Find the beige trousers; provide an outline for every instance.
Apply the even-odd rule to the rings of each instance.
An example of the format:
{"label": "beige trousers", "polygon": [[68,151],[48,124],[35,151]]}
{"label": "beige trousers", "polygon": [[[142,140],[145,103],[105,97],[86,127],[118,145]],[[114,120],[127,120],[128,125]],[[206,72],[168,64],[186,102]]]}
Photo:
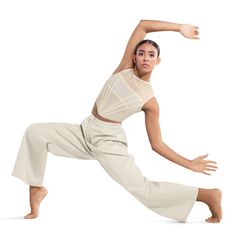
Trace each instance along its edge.
{"label": "beige trousers", "polygon": [[28,127],[23,138],[13,172],[13,176],[20,178],[29,185],[34,186],[42,186],[47,158],[47,152],[53,153],[54,155],[71,157],[81,159],[96,159],[113,179],[121,185],[137,199],[147,207],[152,210],[161,215],[181,221],[186,221],[187,218],[196,200],[198,192],[198,188],[174,183],[152,181],[143,176],[139,169],[135,164],[133,156],[128,153],[128,145],[125,132],[120,123],[110,123],[99,120],[91,114],[79,124],[55,123],[44,123],[34,124]]}

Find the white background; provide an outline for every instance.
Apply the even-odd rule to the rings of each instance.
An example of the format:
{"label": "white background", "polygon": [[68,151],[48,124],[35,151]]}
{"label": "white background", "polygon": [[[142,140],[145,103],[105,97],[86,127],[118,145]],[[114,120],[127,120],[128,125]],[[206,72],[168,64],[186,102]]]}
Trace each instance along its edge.
{"label": "white background", "polygon": [[[156,0],[134,1],[88,0],[84,1],[22,0],[18,1],[2,0],[0,4],[0,135],[1,150],[0,161],[0,235],[80,235],[169,235],[197,235],[201,234],[221,235],[227,230],[236,231],[233,227],[235,211],[234,199],[235,159],[235,135],[236,131],[235,118],[235,72],[233,68],[235,53],[235,12],[232,0],[197,1],[191,0]],[[175,32],[165,32],[151,33],[146,37],[156,41],[161,47],[161,63],[154,71],[151,80],[152,85],[161,109],[160,118],[163,139],[168,145],[181,154],[191,159],[209,152],[209,159],[217,161],[219,168],[211,177],[189,171],[166,160],[152,151],[146,133],[143,113],[136,114],[122,123],[126,131],[130,151],[144,175],[153,180],[162,181],[170,181],[207,188],[218,187],[223,190],[223,201],[224,217],[221,224],[208,224],[203,222],[210,214],[206,206],[200,203],[196,203],[188,219],[188,223],[182,224],[160,216],[147,209],[110,178],[96,161],[81,161],[55,156],[49,153],[45,181],[49,193],[41,206],[39,219],[22,221],[21,217],[29,211],[28,196],[28,186],[16,178],[10,176],[24,131],[30,124],[38,122],[60,122],[79,123],[90,114],[94,101],[104,83],[119,63],[130,35],[140,19],[152,19],[191,24],[199,26],[201,39],[197,41],[188,40]]]}

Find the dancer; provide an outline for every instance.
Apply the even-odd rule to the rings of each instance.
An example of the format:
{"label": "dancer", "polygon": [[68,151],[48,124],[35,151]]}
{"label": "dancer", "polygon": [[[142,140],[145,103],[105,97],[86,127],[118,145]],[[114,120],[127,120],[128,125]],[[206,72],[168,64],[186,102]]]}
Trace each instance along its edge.
{"label": "dancer", "polygon": [[216,162],[206,159],[207,155],[200,156],[189,160],[177,153],[163,142],[159,122],[159,106],[151,85],[151,74],[155,66],[160,63],[160,48],[154,41],[145,39],[147,33],[162,31],[174,31],[189,39],[199,39],[198,27],[187,24],[182,24],[153,20],[141,20],[133,32],[129,40],[122,59],[115,71],[105,83],[97,97],[90,115],[79,124],[57,123],[40,123],[30,125],[25,132],[14,168],[13,175],[23,180],[29,186],[31,211],[24,219],[30,219],[38,217],[40,203],[48,193],[43,184],[44,175],[48,151],[55,155],[87,160],[97,160],[112,178],[121,185],[144,205],[160,215],[185,222],[195,202],[200,201],[207,204],[211,213],[210,217],[205,220],[209,222],[220,222],[222,217],[221,202],[221,191],[217,189],[206,189],[169,182],[158,182],[147,179],[141,172],[134,162],[134,158],[128,151],[128,143],[125,132],[122,126],[122,121],[133,114],[141,111],[145,112],[145,125],[152,150],[156,152],[168,160],[193,171],[209,175],[217,169]]}

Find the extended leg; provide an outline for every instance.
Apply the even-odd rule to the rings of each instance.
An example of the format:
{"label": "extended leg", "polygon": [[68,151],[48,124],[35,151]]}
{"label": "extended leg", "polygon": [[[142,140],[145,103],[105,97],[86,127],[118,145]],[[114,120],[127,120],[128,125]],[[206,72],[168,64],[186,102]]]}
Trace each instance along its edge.
{"label": "extended leg", "polygon": [[137,199],[147,207],[151,210],[163,216],[178,220],[178,221],[185,222],[197,198],[198,188],[174,183],[150,181],[144,176],[142,174],[139,169],[135,164],[133,159],[131,155],[123,156],[114,156],[107,157],[105,156],[97,158],[106,171],[110,174],[113,179],[120,184],[127,190]]}

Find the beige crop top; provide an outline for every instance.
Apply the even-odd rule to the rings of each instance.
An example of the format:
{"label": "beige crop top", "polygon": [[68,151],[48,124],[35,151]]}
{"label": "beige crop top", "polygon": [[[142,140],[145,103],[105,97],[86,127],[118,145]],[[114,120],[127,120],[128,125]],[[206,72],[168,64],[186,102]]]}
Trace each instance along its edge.
{"label": "beige crop top", "polygon": [[141,111],[142,107],[148,100],[154,96],[154,94],[150,82],[142,80],[135,75],[132,68],[130,69],[126,69],[118,73],[113,74],[106,82],[99,94],[96,100],[96,103],[98,114],[103,117],[111,120],[121,122],[133,114]]}

